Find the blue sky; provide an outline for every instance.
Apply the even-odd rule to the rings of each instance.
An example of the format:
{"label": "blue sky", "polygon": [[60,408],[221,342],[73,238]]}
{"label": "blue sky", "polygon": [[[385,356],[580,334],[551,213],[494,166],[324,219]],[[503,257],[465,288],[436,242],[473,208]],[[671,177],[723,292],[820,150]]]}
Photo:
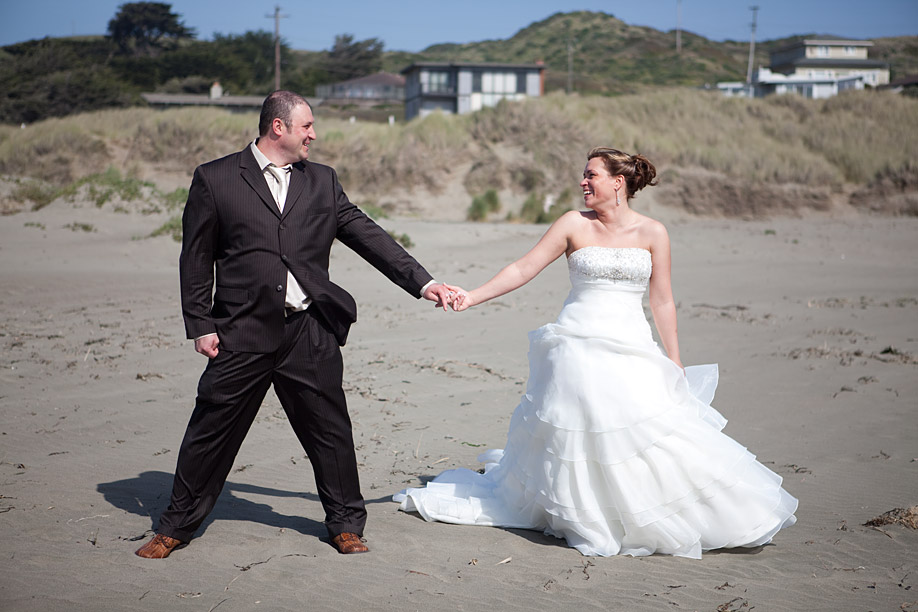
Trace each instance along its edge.
{"label": "blue sky", "polygon": [[[281,35],[294,49],[328,50],[337,34],[351,33],[359,40],[375,37],[384,41],[386,50],[418,51],[429,45],[442,42],[465,42],[508,38],[531,23],[560,11],[587,10],[608,12],[630,24],[650,26],[663,31],[676,28],[677,0],[635,0],[595,2],[536,0],[513,2],[506,0],[466,0],[450,2],[439,0],[356,0],[311,2],[246,0],[176,0],[170,3],[187,25],[197,30],[199,38],[208,39],[215,33],[236,34],[259,29],[274,30],[272,15],[276,3],[282,8]],[[749,40],[750,5],[760,5],[757,40],[767,40],[797,34],[818,33],[860,38],[918,34],[918,0],[681,0],[682,28],[715,40]],[[0,46],[37,38],[104,33],[111,18],[123,2],[119,0],[0,0]]]}

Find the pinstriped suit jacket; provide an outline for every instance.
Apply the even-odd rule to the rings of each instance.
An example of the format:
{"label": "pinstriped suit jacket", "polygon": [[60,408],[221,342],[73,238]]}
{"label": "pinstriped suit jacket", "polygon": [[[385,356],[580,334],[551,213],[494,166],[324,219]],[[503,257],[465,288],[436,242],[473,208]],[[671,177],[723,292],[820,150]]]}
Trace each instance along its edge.
{"label": "pinstriped suit jacket", "polygon": [[340,346],[345,343],[350,325],[356,320],[356,303],[350,294],[330,281],[328,269],[332,241],[337,238],[416,298],[432,276],[389,235],[347,199],[333,168],[305,161],[293,165],[284,213],[280,213],[252,151],[247,147],[242,151],[197,167],[183,214],[183,240],[180,261],[180,276],[182,307],[187,336],[193,339],[216,331],[222,347],[232,351],[266,353],[276,350],[282,342],[285,320],[286,275],[288,268],[313,302],[310,308],[316,308],[331,327]]}

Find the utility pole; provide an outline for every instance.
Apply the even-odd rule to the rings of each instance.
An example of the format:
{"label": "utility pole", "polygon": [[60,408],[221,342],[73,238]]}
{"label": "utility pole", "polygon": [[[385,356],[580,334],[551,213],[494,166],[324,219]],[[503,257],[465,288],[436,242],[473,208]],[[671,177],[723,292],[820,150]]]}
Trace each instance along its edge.
{"label": "utility pole", "polygon": [[275,42],[275,91],[280,90],[281,86],[281,72],[280,49],[280,45],[279,22],[281,17],[286,18],[290,16],[280,14],[280,7],[276,5],[275,10],[273,15],[266,15],[265,17],[274,19],[275,25],[274,44]]}
{"label": "utility pole", "polygon": [[753,17],[751,25],[751,37],[746,82],[747,86],[751,86],[752,82],[754,62],[755,41],[755,37],[757,25],[757,13],[759,9],[759,6],[753,6],[749,8],[753,12]]}
{"label": "utility pole", "polygon": [[568,67],[567,84],[567,94],[571,94],[573,90],[573,60],[574,40],[568,37],[567,44]]}
{"label": "utility pole", "polygon": [[677,17],[676,40],[676,47],[677,55],[681,55],[682,42],[681,39],[681,0],[677,0]]}

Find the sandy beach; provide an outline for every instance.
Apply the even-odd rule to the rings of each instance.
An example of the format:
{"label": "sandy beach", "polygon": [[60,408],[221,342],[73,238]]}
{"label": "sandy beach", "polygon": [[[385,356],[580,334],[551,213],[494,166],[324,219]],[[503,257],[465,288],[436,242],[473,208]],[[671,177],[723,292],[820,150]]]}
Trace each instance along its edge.
{"label": "sandy beach", "polygon": [[[159,224],[149,216],[59,200],[38,211],[0,217],[0,484],[0,610],[37,611],[535,610],[918,610],[918,531],[898,525],[871,527],[862,524],[888,510],[918,505],[918,219],[822,213],[760,222],[663,216],[671,235],[683,362],[719,363],[721,379],[714,405],[730,420],[725,431],[785,479],[785,488],[800,500],[797,524],[760,550],[706,553],[701,561],[667,557],[584,557],[557,539],[533,532],[429,523],[398,510],[390,495],[453,467],[477,468],[476,455],[487,448],[500,448],[527,376],[527,332],[555,318],[570,287],[563,259],[521,290],[462,314],[444,313],[411,298],[339,243],[333,252],[331,278],[357,297],[360,317],[344,350],[348,395],[369,518],[366,535],[371,554],[344,557],[328,544],[311,469],[274,395],[270,393],[240,453],[217,507],[191,544],[165,561],[143,560],[133,554],[168,502],[176,456],[205,361],[184,338],[178,298],[178,244],[168,237],[145,238]],[[438,279],[472,288],[531,247],[546,226],[384,219],[382,225],[413,240],[412,252]]]}

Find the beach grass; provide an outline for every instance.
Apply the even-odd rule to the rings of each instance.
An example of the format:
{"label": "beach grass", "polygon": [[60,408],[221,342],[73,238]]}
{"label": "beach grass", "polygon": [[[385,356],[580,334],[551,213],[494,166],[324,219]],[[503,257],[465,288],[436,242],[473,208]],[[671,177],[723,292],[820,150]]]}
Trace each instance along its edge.
{"label": "beach grass", "polygon": [[[616,97],[554,94],[521,102],[505,103],[465,116],[437,114],[395,125],[322,118],[321,107],[316,110],[319,138],[314,144],[312,158],[335,167],[344,185],[366,198],[375,198],[400,188],[441,192],[450,180],[459,179],[472,199],[491,189],[509,189],[525,198],[549,196],[560,202],[563,191],[578,183],[587,151],[594,146],[610,146],[649,157],[674,188],[689,185],[697,197],[698,183],[710,183],[720,189],[767,193],[766,199],[816,190],[822,203],[832,193],[859,188],[905,172],[918,154],[918,100],[885,92],[850,92],[825,100],[806,100],[792,95],[750,100],[724,97],[714,92],[680,88],[665,88]],[[0,175],[35,178],[61,189],[117,166],[125,180],[143,176],[147,167],[189,173],[196,165],[240,149],[256,135],[257,114],[206,108],[157,110],[133,108],[93,112],[40,122],[24,128],[0,125]],[[47,188],[21,186],[19,197],[47,200]],[[803,197],[801,206],[815,198]]]}

